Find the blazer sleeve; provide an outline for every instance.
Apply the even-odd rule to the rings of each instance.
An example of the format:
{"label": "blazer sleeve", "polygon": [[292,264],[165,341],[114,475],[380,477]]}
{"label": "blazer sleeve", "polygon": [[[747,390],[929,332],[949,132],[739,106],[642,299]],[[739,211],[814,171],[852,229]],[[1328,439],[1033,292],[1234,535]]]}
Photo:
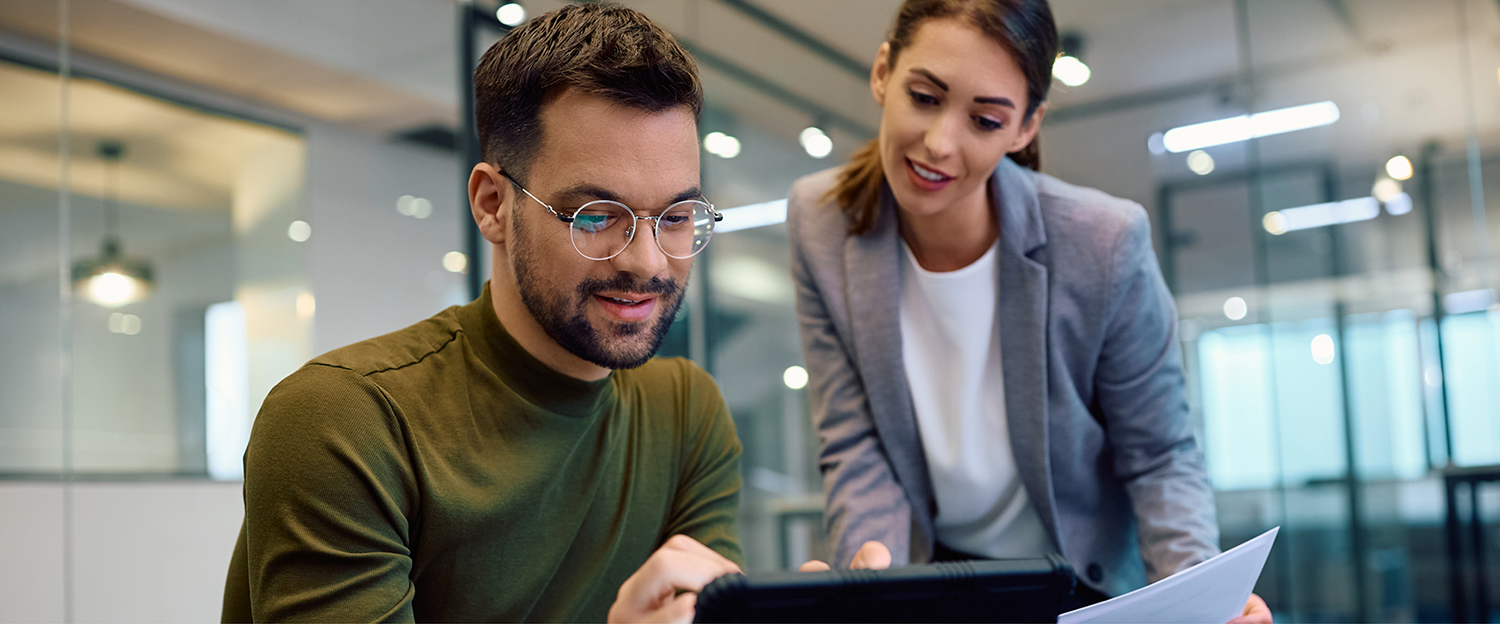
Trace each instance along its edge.
{"label": "blazer sleeve", "polygon": [[870,540],[882,542],[891,552],[893,565],[908,564],[911,556],[911,509],[903,489],[895,478],[871,414],[868,399],[852,353],[835,324],[826,294],[837,296],[843,285],[818,278],[844,275],[841,267],[814,264],[813,257],[837,258],[837,250],[810,247],[844,240],[842,235],[806,230],[809,210],[834,210],[819,204],[818,195],[800,183],[792,188],[788,201],[791,270],[796,291],[796,308],[809,379],[808,389],[812,417],[820,442],[819,467],[824,479],[826,527],[835,549],[831,566],[846,568],[862,544]]}
{"label": "blazer sleeve", "polygon": [[1176,337],[1177,316],[1173,299],[1166,287],[1152,249],[1148,219],[1137,206],[1114,248],[1104,340],[1095,378],[1096,395],[1114,452],[1114,471],[1125,484],[1138,524],[1138,539],[1149,582],[1154,582],[1218,554],[1218,533],[1213,495],[1208,481],[1203,456],[1196,443],[1186,400],[1181,354]]}

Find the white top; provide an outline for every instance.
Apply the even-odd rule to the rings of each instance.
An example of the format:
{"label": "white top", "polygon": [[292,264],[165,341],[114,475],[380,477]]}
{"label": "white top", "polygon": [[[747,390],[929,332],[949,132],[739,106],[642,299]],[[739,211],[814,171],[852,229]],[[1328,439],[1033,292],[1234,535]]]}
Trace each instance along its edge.
{"label": "white top", "polygon": [[953,550],[991,558],[1043,556],[1054,549],[1020,479],[1011,444],[1006,417],[997,315],[998,287],[998,241],[980,259],[966,267],[950,272],[931,272],[920,267],[903,240],[900,312],[902,355],[937,506],[935,525],[937,540]]}

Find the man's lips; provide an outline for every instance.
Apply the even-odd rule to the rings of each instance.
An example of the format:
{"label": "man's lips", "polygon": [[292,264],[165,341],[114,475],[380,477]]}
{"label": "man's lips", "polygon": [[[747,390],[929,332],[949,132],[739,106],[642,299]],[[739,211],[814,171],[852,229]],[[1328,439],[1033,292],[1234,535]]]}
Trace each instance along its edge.
{"label": "man's lips", "polygon": [[608,292],[595,294],[593,298],[607,314],[619,320],[629,322],[641,321],[649,317],[655,311],[658,295],[630,293]]}

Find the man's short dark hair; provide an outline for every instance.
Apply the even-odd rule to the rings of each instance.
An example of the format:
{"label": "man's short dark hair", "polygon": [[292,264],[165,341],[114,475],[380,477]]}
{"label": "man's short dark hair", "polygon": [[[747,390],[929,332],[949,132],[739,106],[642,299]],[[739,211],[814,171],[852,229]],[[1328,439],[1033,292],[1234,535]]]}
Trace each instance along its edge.
{"label": "man's short dark hair", "polygon": [[703,97],[695,61],[669,33],[636,10],[610,3],[574,4],[538,17],[508,33],[485,53],[474,72],[477,124],[482,158],[523,181],[543,137],[539,117],[542,105],[570,88],[653,113],[687,106],[697,119],[701,114]]}

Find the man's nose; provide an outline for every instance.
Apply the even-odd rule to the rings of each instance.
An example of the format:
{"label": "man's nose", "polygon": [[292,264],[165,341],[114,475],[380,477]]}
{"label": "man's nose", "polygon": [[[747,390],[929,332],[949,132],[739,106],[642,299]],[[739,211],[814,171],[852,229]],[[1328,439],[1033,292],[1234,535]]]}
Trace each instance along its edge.
{"label": "man's nose", "polygon": [[639,218],[633,226],[635,231],[624,249],[610,261],[617,270],[630,273],[644,281],[656,276],[665,269],[668,259],[656,241],[656,233],[651,221]]}

